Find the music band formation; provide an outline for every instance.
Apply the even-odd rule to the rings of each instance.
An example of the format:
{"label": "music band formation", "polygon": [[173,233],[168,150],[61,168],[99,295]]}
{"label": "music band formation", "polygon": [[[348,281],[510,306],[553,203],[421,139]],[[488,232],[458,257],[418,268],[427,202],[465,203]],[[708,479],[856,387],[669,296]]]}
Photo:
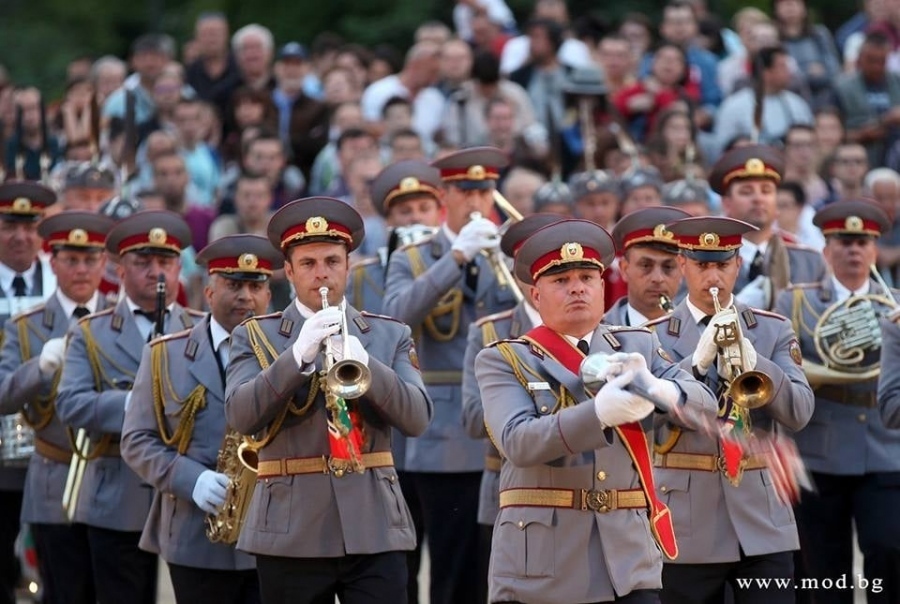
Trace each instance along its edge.
{"label": "music band formation", "polygon": [[[822,255],[784,239],[768,220],[753,220],[755,206],[773,206],[782,168],[779,151],[755,144],[724,154],[710,175],[727,217],[693,217],[674,207],[645,208],[625,215],[610,232],[593,222],[547,214],[519,215],[494,188],[506,157],[487,146],[459,151],[434,162],[402,161],[385,168],[371,185],[373,202],[390,227],[390,245],[376,257],[351,264],[351,254],[365,238],[364,220],[349,204],[319,196],[289,202],[271,217],[266,235],[227,235],[199,251],[195,260],[208,272],[203,313],[176,302],[181,253],[192,241],[184,219],[168,211],[143,211],[121,220],[76,210],[41,217],[56,196],[37,182],[13,181],[0,185],[2,229],[36,231],[44,246],[1,270],[3,334],[0,362],[2,565],[9,570],[19,520],[34,540],[46,602],[155,602],[159,558],[167,564],[178,602],[417,603],[422,542],[429,548],[431,603],[713,603],[850,602],[853,595],[739,584],[738,579],[832,580],[852,573],[853,530],[864,559],[864,575],[878,584],[868,601],[900,602],[900,370],[899,300],[874,271],[877,237],[892,226],[881,206],[862,199],[827,204],[813,220],[827,241]],[[295,295],[286,308],[272,314],[269,278],[282,270]],[[622,275],[629,293],[607,310],[603,293],[608,270]],[[120,290],[106,296],[99,290],[110,265],[114,267]]]}

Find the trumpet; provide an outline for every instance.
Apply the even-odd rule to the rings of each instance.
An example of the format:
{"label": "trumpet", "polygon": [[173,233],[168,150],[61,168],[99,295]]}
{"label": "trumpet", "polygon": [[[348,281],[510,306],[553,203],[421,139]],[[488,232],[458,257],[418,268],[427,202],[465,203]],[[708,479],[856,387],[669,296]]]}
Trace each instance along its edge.
{"label": "trumpet", "polygon": [[[325,356],[324,369],[326,373],[325,386],[326,391],[332,395],[346,400],[358,398],[364,395],[371,384],[371,373],[369,368],[363,363],[350,357],[348,326],[345,306],[343,301],[340,306],[342,314],[341,326],[342,360],[336,362],[333,342],[331,336],[327,337],[325,341]],[[319,291],[322,301],[322,309],[328,308],[328,287],[321,287]]]}
{"label": "trumpet", "polygon": [[[731,397],[735,404],[746,409],[755,409],[770,403],[774,395],[774,383],[769,376],[761,372],[749,369],[741,351],[741,344],[744,337],[736,309],[732,306],[730,310],[734,318],[728,325],[716,325],[715,342],[721,351],[720,356],[724,366],[725,378],[728,383],[727,395]],[[716,314],[723,312],[718,295],[720,290],[713,286],[709,291],[712,297]]]}
{"label": "trumpet", "polygon": [[670,297],[665,294],[659,294],[659,308],[667,314],[671,314],[674,310],[674,305]]}
{"label": "trumpet", "polygon": [[[518,303],[524,301],[524,296],[517,284],[502,254],[499,250],[494,250],[490,252],[483,251],[490,263],[492,270],[495,274],[498,284],[500,288],[509,288]],[[472,212],[470,215],[470,220],[477,220],[482,218],[481,212]]]}

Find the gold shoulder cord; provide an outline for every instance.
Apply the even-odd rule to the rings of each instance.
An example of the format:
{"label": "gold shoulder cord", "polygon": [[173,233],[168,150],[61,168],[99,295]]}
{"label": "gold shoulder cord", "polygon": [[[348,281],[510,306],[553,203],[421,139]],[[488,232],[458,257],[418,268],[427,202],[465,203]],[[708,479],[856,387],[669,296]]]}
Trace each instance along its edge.
{"label": "gold shoulder cord", "polygon": [[[288,412],[296,416],[302,416],[310,409],[319,391],[319,382],[318,375],[313,375],[307,399],[301,408],[296,407],[293,400],[289,402],[273,421],[263,438],[259,440],[249,436],[244,437],[246,442],[255,449],[259,449],[268,445],[274,438],[281,428]],[[246,323],[248,335],[248,340],[261,368],[265,370],[271,365],[269,358],[274,359],[278,357],[277,352],[271,344],[257,321],[253,320]]]}
{"label": "gold shoulder cord", "polygon": [[[458,288],[453,288],[444,295],[437,303],[423,323],[430,336],[437,342],[450,342],[457,334],[459,329],[463,298],[463,292]],[[412,246],[406,250],[410,260],[413,277],[417,278],[427,270],[418,247]],[[439,317],[451,313],[451,324],[448,332],[440,332],[435,323],[435,318]]]}
{"label": "gold shoulder cord", "polygon": [[[30,401],[28,406],[37,418],[33,422],[24,409],[20,414],[22,421],[34,430],[39,431],[46,427],[52,420],[55,412],[55,401],[59,381],[61,374],[61,369],[57,369],[52,380],[50,393],[46,396],[38,396],[34,401]],[[28,337],[29,328],[44,343],[48,340],[31,325],[27,316],[17,321],[17,326],[20,348],[20,356],[23,363],[32,359],[30,341]]]}
{"label": "gold shoulder cord", "polygon": [[482,342],[484,347],[486,347],[499,339],[496,329],[494,321],[488,321],[482,325]]}
{"label": "gold shoulder cord", "polygon": [[[198,384],[187,396],[184,400],[179,401],[168,372],[168,354],[165,342],[160,342],[151,347],[151,372],[152,394],[158,428],[161,439],[168,446],[177,445],[177,452],[182,455],[187,451],[192,438],[196,414],[206,406],[206,388]],[[165,400],[167,396],[181,407],[177,414],[180,418],[174,432],[169,436],[165,414]]]}
{"label": "gold shoulder cord", "polygon": [[820,316],[812,306],[804,294],[804,289],[796,288],[793,293],[793,303],[791,321],[796,336],[799,338],[802,333],[815,337],[815,327],[811,328],[804,322],[803,317],[802,309],[806,308],[815,320]]}

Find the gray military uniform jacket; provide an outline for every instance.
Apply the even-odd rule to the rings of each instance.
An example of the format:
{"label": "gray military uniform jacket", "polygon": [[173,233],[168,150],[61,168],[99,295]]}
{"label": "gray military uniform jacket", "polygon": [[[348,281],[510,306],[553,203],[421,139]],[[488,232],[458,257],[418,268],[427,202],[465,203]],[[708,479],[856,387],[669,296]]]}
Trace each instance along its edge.
{"label": "gray military uniform jacket", "polygon": [[[39,258],[35,260],[35,269],[32,286],[32,295],[20,297],[13,296],[11,292],[6,292],[0,289],[0,328],[12,316],[25,312],[48,299],[56,288],[56,278],[47,260]],[[0,491],[23,491],[26,480],[26,467],[3,467],[0,463]],[[4,344],[0,339],[0,345]]]}
{"label": "gray military uniform jacket", "polygon": [[481,395],[475,375],[475,360],[479,352],[492,341],[519,337],[529,331],[533,326],[522,302],[513,309],[486,317],[470,326],[464,364],[463,389],[463,423],[470,437],[485,439],[485,469],[482,475],[479,498],[478,513],[478,524],[493,526],[499,513],[499,466],[502,462],[499,452],[488,437],[484,422],[484,415]]}
{"label": "gray military uniform jacket", "polygon": [[[124,297],[114,308],[86,317],[73,328],[68,346],[57,399],[57,412],[64,424],[88,430],[93,445],[100,443],[104,434],[117,448],[124,421],[126,398],[134,382],[145,342]],[[87,463],[76,509],[75,520],[92,526],[114,530],[136,532],[142,531],[149,513],[153,490],[130,469],[119,455],[101,455]],[[201,315],[174,304],[164,324],[166,333],[173,333],[192,326]],[[92,341],[89,346],[85,331]]]}
{"label": "gray military uniform jacket", "polygon": [[[790,242],[783,242],[787,255],[790,274],[790,282],[796,284],[816,282],[822,279],[826,272],[826,267],[821,253],[811,248]],[[750,262],[744,262],[740,270],[734,289],[735,294],[740,291],[749,283]],[[777,259],[773,251],[773,247],[770,243],[763,258],[763,275],[772,275],[773,266]],[[773,237],[780,237],[777,232]]]}
{"label": "gray military uniform jacket", "polygon": [[[122,457],[141,479],[154,487],[153,500],[140,542],[141,549],[159,554],[166,562],[196,568],[225,570],[254,568],[254,559],[229,545],[210,542],[206,536],[206,513],[194,504],[192,494],[196,481],[204,471],[216,469],[218,452],[226,432],[224,405],[225,386],[212,345],[208,316],[190,330],[155,340],[145,348],[133,389],[132,399],[126,412],[122,434]],[[157,405],[153,395],[151,349],[156,347],[164,347],[168,373],[165,378],[174,390],[175,400],[168,388],[161,389],[164,400],[165,432],[167,437],[174,435],[183,417],[189,395],[198,385],[204,388],[204,405],[196,413],[190,443],[184,454],[179,454],[177,443],[166,445],[163,441],[156,415]]]}
{"label": "gray military uniform jacket", "polygon": [[[480,439],[471,438],[464,429],[461,416],[462,376],[469,326],[477,319],[515,306],[516,302],[511,289],[499,287],[488,260],[480,254],[473,260],[477,271],[477,286],[473,291],[466,283],[466,273],[472,266],[458,266],[452,255],[450,242],[443,229],[433,237],[395,251],[391,256],[388,267],[383,313],[410,325],[417,334],[417,346],[424,382],[434,403],[435,417],[425,434],[407,443],[406,470],[420,472],[481,472],[484,467],[484,446]],[[431,313],[449,291],[462,298],[457,309],[435,316]],[[417,258],[422,263],[423,273],[415,269]],[[424,324],[428,318],[431,325]]]}
{"label": "gray military uniform jacket", "polygon": [[[886,428],[876,403],[877,379],[849,384],[841,390],[848,396],[844,399],[858,398],[870,401],[860,405],[839,401],[821,394],[823,388],[817,388],[815,411],[806,428],[796,435],[796,442],[805,463],[811,471],[839,475],[860,475],[868,473],[900,471],[900,432]],[[776,311],[789,318],[798,334],[803,358],[809,362],[822,363],[815,346],[814,331],[820,315],[838,300],[830,276],[817,284],[800,285],[781,293],[776,302]],[[884,294],[882,288],[870,280],[869,294]],[[891,373],[891,365],[882,368],[882,375]],[[896,291],[891,296],[897,300]]]}
{"label": "gray military uniform jacket", "polygon": [[883,422],[886,428],[894,430],[900,429],[900,322],[900,314],[893,320],[881,319],[881,327],[883,336],[881,352],[881,371],[878,384],[878,400]]}
{"label": "gray military uniform jacket", "polygon": [[[56,416],[53,383],[55,376],[43,376],[39,368],[39,358],[44,345],[50,339],[64,337],[69,329],[71,317],[67,316],[57,296],[53,295],[45,303],[12,318],[4,324],[3,348],[0,354],[0,413],[9,414],[21,411],[36,429],[35,437],[63,453],[72,453],[65,427]],[[22,507],[21,521],[31,523],[68,524],[61,502],[69,465],[46,457],[37,452],[29,460]],[[100,310],[106,305],[101,295],[98,304]]]}
{"label": "gray military uniform jacket", "polygon": [[[393,467],[383,467],[339,476],[333,473],[302,474],[261,478],[257,483],[237,547],[250,553],[301,558],[330,557],[414,549],[415,531]],[[299,370],[292,349],[304,320],[294,302],[284,312],[248,320],[234,330],[228,369],[225,408],[228,424],[243,434],[254,435],[264,431],[282,413],[286,416],[275,438],[258,452],[260,461],[294,458],[321,458],[330,456],[325,398],[320,391],[309,401],[314,374],[321,370],[322,354],[316,361],[315,370]],[[349,334],[358,337],[368,353],[372,381],[367,393],[357,401],[365,436],[364,453],[390,451],[392,425],[409,437],[423,433],[434,412],[416,365],[416,354],[408,327],[387,317],[362,313],[347,307]],[[263,368],[248,338],[251,323],[258,327],[278,356],[267,359],[268,367]]]}
{"label": "gray military uniform jacket", "polygon": [[[679,548],[679,556],[673,563],[703,564],[739,561],[742,553],[751,556],[799,549],[797,529],[792,509],[778,498],[768,469],[745,470],[739,486],[733,486],[724,472],[715,472],[655,467],[657,491],[672,512]],[[737,303],[742,331],[757,351],[757,370],[770,376],[774,383],[774,398],[768,405],[750,411],[751,426],[757,431],[774,432],[784,429],[796,431],[804,427],[812,414],[814,403],[812,392],[796,359],[792,358],[791,349],[796,349],[796,338],[789,323],[782,317]],[[656,331],[663,348],[686,370],[692,372],[692,358],[703,328],[696,323],[686,303],[682,301],[671,314],[647,325]],[[683,431],[670,452],[718,456],[722,454],[720,441],[702,432]],[[664,443],[670,444],[672,426],[664,421],[657,421],[656,432],[657,447]],[[715,392],[720,379],[714,365],[709,372],[708,383]]]}
{"label": "gray military uniform jacket", "polygon": [[[581,379],[555,360],[519,340],[509,344],[531,380],[533,372],[545,379],[550,389],[534,388],[531,392],[523,386],[496,345],[479,353],[475,366],[487,428],[505,459],[500,474],[501,492],[517,488],[582,489],[640,489],[639,478],[624,444],[614,429],[601,430],[592,399],[586,396]],[[604,513],[587,510],[524,506],[502,508],[494,528],[490,570],[490,602],[520,601],[532,604],[574,604],[609,600],[640,589],[661,588],[662,555],[652,536],[646,509],[619,509]],[[637,352],[644,356],[654,376],[673,380],[682,394],[682,402],[712,415],[716,405],[711,392],[691,375],[663,358],[655,335],[644,329],[612,329],[602,324],[593,332],[590,353]],[[558,409],[559,386],[564,386],[575,400]],[[651,431],[652,417],[641,422],[647,432]]]}

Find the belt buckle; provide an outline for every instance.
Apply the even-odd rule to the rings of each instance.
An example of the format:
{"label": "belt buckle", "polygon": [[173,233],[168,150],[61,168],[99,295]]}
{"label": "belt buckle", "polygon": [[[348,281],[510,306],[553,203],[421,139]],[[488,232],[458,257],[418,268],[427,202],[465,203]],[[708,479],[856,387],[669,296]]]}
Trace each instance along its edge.
{"label": "belt buckle", "polygon": [[724,455],[720,455],[716,457],[716,469],[726,477],[731,485],[735,487],[739,486],[742,480],[744,470],[748,462],[748,457],[742,457],[739,463],[736,475],[733,477],[729,475]]}
{"label": "belt buckle", "polygon": [[352,467],[349,460],[337,459],[333,457],[328,457],[326,464],[326,474],[329,473],[336,478],[341,478],[346,474],[352,472]]}
{"label": "belt buckle", "polygon": [[613,505],[612,491],[608,490],[589,490],[581,489],[581,511],[591,510],[600,513],[606,513],[615,508]]}

